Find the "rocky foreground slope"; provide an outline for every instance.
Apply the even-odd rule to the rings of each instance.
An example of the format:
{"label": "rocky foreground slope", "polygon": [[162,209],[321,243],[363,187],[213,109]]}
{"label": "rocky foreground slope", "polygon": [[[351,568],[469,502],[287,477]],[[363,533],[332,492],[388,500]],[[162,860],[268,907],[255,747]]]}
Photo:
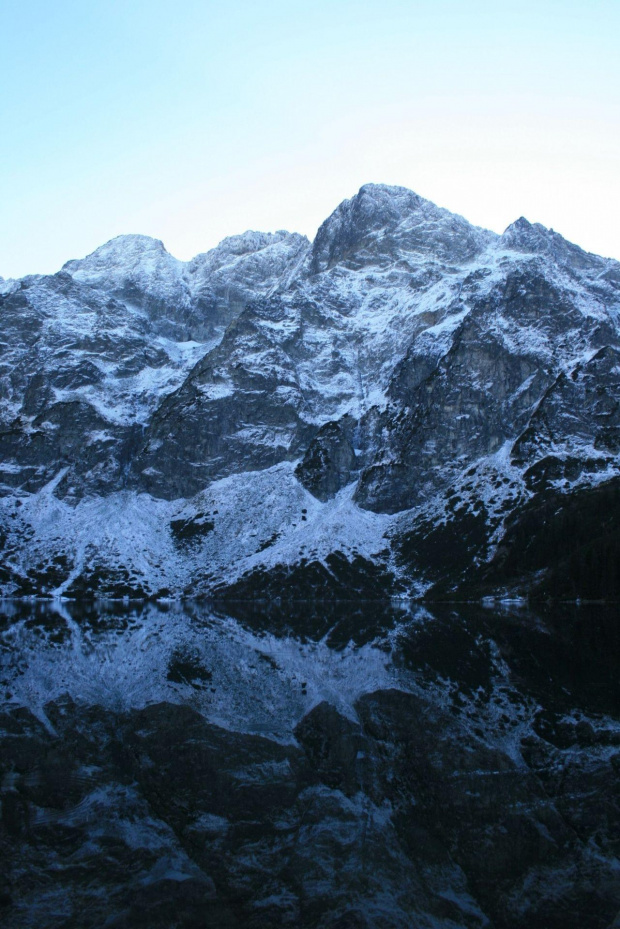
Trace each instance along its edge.
{"label": "rocky foreground slope", "polygon": [[4,595],[251,596],[475,596],[506,593],[564,597],[612,597],[620,594],[620,405],[620,263],[586,253],[554,232],[521,218],[498,237],[402,188],[368,185],[325,220],[312,244],[300,235],[245,233],[186,263],[175,260],[160,242],[141,236],[122,236],[53,275],[0,282],[0,482],[0,581]]}

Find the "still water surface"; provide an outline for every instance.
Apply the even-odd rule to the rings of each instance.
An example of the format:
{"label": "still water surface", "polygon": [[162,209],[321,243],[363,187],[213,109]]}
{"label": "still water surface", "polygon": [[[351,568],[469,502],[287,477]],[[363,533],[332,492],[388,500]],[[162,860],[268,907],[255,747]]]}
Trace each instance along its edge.
{"label": "still water surface", "polygon": [[369,927],[511,927],[579,929],[610,926],[620,908],[620,712],[618,607],[564,605],[540,612],[447,605],[425,608],[370,604],[228,605],[228,614],[200,604],[4,604],[0,610],[0,685],[3,701],[0,765],[2,799],[0,917],[7,927]]}

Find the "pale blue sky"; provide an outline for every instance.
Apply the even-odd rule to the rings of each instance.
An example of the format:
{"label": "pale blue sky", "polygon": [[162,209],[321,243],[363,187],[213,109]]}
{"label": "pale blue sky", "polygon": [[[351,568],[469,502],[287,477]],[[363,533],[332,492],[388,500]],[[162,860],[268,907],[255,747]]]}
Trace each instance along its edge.
{"label": "pale blue sky", "polygon": [[227,3],[189,0],[0,0],[0,276],[56,271],[69,257],[80,257],[118,233],[142,232],[161,238],[172,253],[185,259],[216,244],[222,237],[248,229],[292,229],[313,236],[318,225],[340,201],[368,182],[402,184],[479,224],[500,231],[521,214],[551,226],[589,250],[620,258],[620,105],[620,0],[540,0],[533,2],[350,0],[231,0]]}

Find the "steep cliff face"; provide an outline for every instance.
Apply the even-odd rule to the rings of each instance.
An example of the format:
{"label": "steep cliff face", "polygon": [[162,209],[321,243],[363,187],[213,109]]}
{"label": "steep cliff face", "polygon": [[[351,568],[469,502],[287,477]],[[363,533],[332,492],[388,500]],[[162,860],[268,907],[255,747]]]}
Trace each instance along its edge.
{"label": "steep cliff face", "polygon": [[[552,497],[562,505],[584,489],[601,487],[618,476],[620,443],[620,264],[586,253],[554,232],[520,219],[498,237],[402,188],[368,185],[325,220],[312,244],[299,235],[245,233],[186,263],[175,260],[158,241],[139,236],[119,237],[56,275],[0,283],[3,356],[1,364],[3,580],[5,593],[190,593],[234,590],[237,595],[341,593],[345,588],[411,594],[489,589],[489,570],[503,538],[517,538],[516,524]],[[493,591],[535,591],[554,558],[552,550],[537,573],[496,574]]]}

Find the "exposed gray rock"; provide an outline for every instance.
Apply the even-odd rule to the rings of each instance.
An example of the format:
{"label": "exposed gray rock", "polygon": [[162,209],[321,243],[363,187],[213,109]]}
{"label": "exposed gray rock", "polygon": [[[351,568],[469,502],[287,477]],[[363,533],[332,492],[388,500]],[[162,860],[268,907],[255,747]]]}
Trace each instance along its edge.
{"label": "exposed gray rock", "polygon": [[185,263],[176,259],[167,252],[162,242],[143,235],[126,235],[115,238],[85,258],[67,262],[62,269],[76,280],[102,291],[146,312],[158,333],[180,341],[206,341],[221,333],[250,300],[269,293],[288,275],[309,248],[308,240],[302,236],[281,231],[274,234],[250,232],[223,240],[216,248]]}
{"label": "exposed gray rock", "polygon": [[324,501],[334,496],[355,477],[357,460],[352,442],[355,423],[349,418],[344,417],[341,421],[328,423],[321,427],[308,447],[302,460],[295,473],[302,484],[318,499]]}
{"label": "exposed gray rock", "polygon": [[402,251],[413,256],[423,255],[440,262],[462,262],[473,258],[496,238],[492,233],[472,226],[461,217],[441,209],[406,188],[369,184],[362,187],[355,197],[342,203],[321,226],[312,247],[309,266],[312,274],[327,271],[337,264],[352,270],[361,270],[370,263],[383,267],[392,265]]}
{"label": "exposed gray rock", "polygon": [[[569,494],[618,475],[620,264],[585,253],[554,232],[520,218],[501,236],[479,229],[405,189],[368,184],[324,221],[313,244],[297,234],[247,232],[186,263],[175,260],[156,239],[122,236],[52,276],[2,284],[0,322],[5,349],[0,364],[1,484],[5,498],[0,513],[6,556],[5,593],[87,591],[101,578],[137,592],[269,589],[268,575],[275,577],[330,573],[330,555],[364,567],[356,589],[365,588],[370,563],[392,576],[386,587],[419,596],[438,582],[421,550],[445,554],[442,582],[454,591],[469,568],[481,571],[531,495]],[[196,533],[191,545],[178,545],[170,525],[198,525],[208,508],[220,512],[209,533]],[[25,504],[18,522],[13,518],[17,498]]]}

